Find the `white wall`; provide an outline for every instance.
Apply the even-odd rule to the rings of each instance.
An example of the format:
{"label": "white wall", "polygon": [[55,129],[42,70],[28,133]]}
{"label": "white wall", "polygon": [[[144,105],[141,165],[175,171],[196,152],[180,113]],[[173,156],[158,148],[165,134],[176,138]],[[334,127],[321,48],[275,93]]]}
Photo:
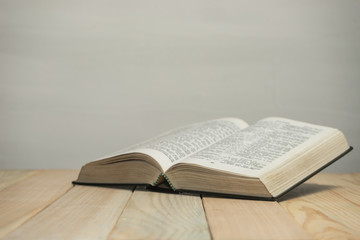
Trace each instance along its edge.
{"label": "white wall", "polygon": [[333,165],[327,171],[360,171],[360,1],[346,0],[278,1],[166,1],[122,1],[56,0],[52,1],[24,0],[0,0],[0,168],[78,168],[86,162],[180,125],[219,117],[234,116],[242,118],[251,123],[267,116],[281,116],[339,128],[343,131],[355,149],[350,154]]}

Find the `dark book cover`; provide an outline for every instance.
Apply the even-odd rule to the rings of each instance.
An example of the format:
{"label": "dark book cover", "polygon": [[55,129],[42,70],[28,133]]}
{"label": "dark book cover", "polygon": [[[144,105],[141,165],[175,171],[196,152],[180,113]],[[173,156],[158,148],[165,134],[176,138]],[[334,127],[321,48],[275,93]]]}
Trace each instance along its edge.
{"label": "dark book cover", "polygon": [[100,186],[105,187],[111,187],[127,189],[133,189],[137,186],[142,186],[151,191],[166,193],[173,194],[179,194],[192,195],[204,197],[211,197],[232,198],[243,199],[256,200],[271,201],[275,201],[279,199],[289,192],[309,179],[341,158],[351,151],[354,148],[350,146],[349,149],[344,152],[334,159],[318,169],[285,191],[279,195],[275,197],[271,197],[269,198],[265,197],[261,197],[241,195],[230,194],[222,193],[195,191],[183,189],[178,189],[175,191],[165,182],[157,186],[153,186],[148,184],[122,184],[110,183],[112,184],[106,183],[85,183],[74,181],[73,180],[73,184],[84,185]]}

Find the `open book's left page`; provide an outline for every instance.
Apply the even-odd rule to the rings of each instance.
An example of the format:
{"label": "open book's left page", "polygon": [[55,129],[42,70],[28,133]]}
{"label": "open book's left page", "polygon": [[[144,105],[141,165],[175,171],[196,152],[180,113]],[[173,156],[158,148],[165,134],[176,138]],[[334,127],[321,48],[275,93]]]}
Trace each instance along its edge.
{"label": "open book's left page", "polygon": [[235,118],[222,118],[200,123],[198,123],[182,127],[169,131],[157,137],[151,139],[144,142],[119,151],[112,154],[104,158],[113,157],[119,155],[129,153],[142,153],[150,156],[156,160],[160,165],[164,172],[174,164],[224,139],[238,131],[249,126],[245,121]]}

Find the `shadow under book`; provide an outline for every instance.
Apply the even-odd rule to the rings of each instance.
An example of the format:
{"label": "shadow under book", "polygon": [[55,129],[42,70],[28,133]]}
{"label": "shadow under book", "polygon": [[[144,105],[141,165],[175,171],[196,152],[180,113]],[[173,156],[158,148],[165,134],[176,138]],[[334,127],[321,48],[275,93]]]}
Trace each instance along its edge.
{"label": "shadow under book", "polygon": [[224,118],[188,125],[171,130],[158,136],[87,164],[83,166],[77,179],[73,184],[100,185],[146,185],[150,190],[182,193],[244,198],[267,200],[276,200],[352,150],[342,132],[337,129],[283,118],[273,117],[263,119],[250,126],[245,121],[235,118]]}

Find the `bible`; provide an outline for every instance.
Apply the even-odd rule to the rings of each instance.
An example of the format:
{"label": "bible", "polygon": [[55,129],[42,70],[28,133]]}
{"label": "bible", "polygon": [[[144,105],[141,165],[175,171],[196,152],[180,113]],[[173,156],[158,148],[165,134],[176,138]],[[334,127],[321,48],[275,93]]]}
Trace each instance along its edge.
{"label": "bible", "polygon": [[193,192],[205,194],[215,194],[269,200],[277,199],[286,193],[341,157],[352,149],[349,145],[343,133],[338,129],[277,117],[270,117],[261,120],[251,125],[240,119],[234,118],[222,118],[176,128],[151,139],[111,154],[95,161],[87,163],[81,170],[75,184],[101,185],[106,184],[133,185],[146,185],[153,189],[157,188],[168,187],[176,192]]}

